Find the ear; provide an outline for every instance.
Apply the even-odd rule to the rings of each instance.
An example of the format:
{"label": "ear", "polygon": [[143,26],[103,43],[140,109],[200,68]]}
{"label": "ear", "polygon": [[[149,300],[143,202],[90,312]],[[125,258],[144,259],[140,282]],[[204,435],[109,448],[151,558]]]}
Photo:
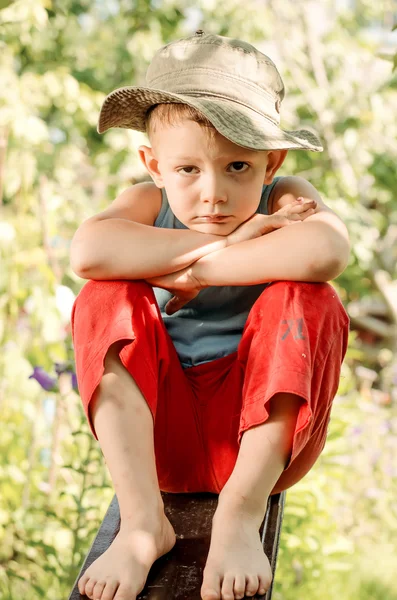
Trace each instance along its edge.
{"label": "ear", "polygon": [[157,157],[156,159],[153,148],[143,145],[138,148],[138,153],[141,161],[151,176],[155,184],[159,188],[163,188],[164,186],[163,178],[159,169]]}
{"label": "ear", "polygon": [[268,160],[264,182],[266,184],[271,184],[277,172],[282,165],[287,155],[288,150],[273,150],[268,152]]}

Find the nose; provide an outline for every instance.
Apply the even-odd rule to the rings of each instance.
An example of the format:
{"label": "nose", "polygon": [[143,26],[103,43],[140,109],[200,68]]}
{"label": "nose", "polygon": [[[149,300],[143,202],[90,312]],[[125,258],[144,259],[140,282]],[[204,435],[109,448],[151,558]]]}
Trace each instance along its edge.
{"label": "nose", "polygon": [[201,200],[212,205],[215,205],[219,203],[223,203],[227,201],[227,193],[225,188],[220,179],[214,176],[210,176],[206,178],[204,183],[201,195]]}

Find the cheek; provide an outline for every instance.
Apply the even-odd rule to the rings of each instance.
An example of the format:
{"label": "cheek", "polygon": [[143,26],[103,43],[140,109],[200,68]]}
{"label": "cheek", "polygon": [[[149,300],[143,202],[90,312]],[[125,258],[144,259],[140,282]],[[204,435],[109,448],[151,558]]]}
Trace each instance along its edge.
{"label": "cheek", "polygon": [[242,222],[254,215],[258,208],[260,202],[261,192],[258,194],[257,189],[251,192],[248,190],[242,190],[241,194],[237,200],[236,200],[234,213],[239,219]]}
{"label": "cheek", "polygon": [[195,211],[195,203],[189,200],[189,198],[186,194],[167,192],[168,200],[171,210],[179,221],[181,221],[184,225],[189,226],[189,220],[196,216],[197,211]]}

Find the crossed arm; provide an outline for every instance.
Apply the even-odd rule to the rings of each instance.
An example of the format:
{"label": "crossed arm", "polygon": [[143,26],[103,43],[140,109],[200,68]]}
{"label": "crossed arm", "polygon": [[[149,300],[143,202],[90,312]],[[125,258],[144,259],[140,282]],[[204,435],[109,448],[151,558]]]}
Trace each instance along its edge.
{"label": "crossed arm", "polygon": [[287,178],[275,199],[272,209],[273,213],[302,195],[317,201],[316,212],[295,226],[287,226],[257,238],[249,240],[217,250],[204,256],[186,268],[171,274],[147,280],[153,285],[167,289],[173,293],[174,297],[167,307],[167,313],[172,314],[197,295],[200,289],[209,286],[234,285],[249,285],[279,280],[323,282],[331,280],[343,272],[347,264],[350,250],[348,234],[345,226],[338,216],[326,206],[313,186],[300,178]]}
{"label": "crossed arm", "polygon": [[[206,234],[191,230],[160,229],[152,226],[160,209],[159,190],[152,184],[139,184],[122,193],[107,210],[83,223],[74,236],[71,247],[71,266],[75,273],[84,279],[145,279],[154,286],[165,288],[175,295],[165,309],[171,314],[195,297],[202,288],[209,286],[234,285],[247,285],[278,280],[317,281],[328,281],[338,276],[346,266],[349,254],[348,232],[342,221],[324,204],[315,188],[303,179],[285,176],[277,185],[268,217],[257,215],[242,225],[227,237]],[[280,213],[290,214],[292,203],[299,197],[314,200],[317,204],[313,215],[305,212],[304,220],[275,230],[273,226],[276,219],[280,227]]]}

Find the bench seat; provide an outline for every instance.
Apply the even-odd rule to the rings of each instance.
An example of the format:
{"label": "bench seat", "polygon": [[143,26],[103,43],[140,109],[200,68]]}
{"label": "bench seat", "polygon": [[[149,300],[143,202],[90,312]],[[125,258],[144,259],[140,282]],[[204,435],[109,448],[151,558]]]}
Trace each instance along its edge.
{"label": "bench seat", "polygon": [[[217,505],[217,496],[213,494],[176,494],[162,493],[166,513],[176,532],[177,540],[175,547],[166,555],[160,558],[152,567],[145,588],[139,596],[139,600],[201,600],[200,591],[202,580],[202,575],[209,549],[212,518]],[[77,582],[86,569],[108,548],[119,530],[120,517],[117,499],[115,495],[79,574],[68,600],[84,600],[77,589]],[[274,579],[285,498],[285,492],[270,497],[265,517],[261,529],[262,544],[271,566]],[[260,599],[271,600],[272,588]]]}

